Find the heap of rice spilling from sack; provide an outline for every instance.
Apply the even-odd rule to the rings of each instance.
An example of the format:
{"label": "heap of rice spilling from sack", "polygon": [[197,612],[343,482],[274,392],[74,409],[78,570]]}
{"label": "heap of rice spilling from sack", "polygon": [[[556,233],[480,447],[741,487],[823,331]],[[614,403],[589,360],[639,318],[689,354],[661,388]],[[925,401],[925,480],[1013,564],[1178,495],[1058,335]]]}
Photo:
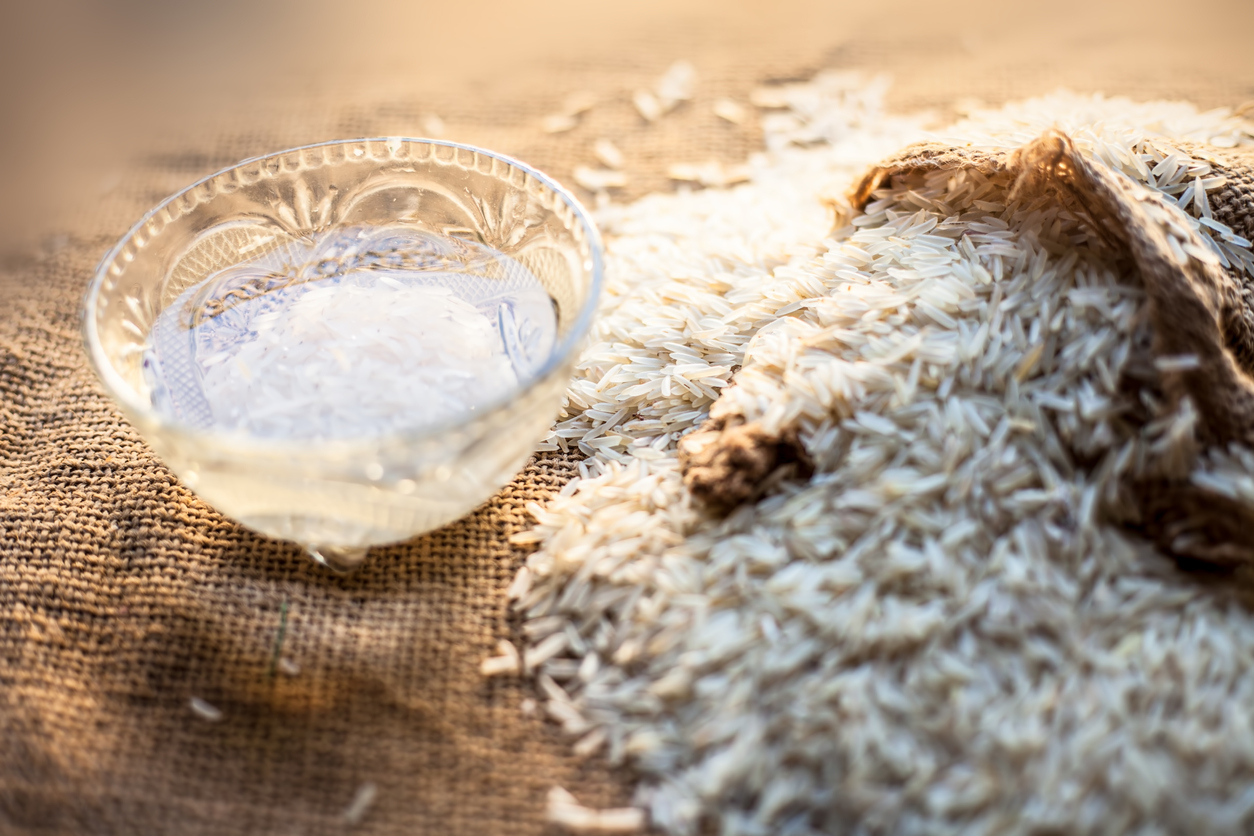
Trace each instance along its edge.
{"label": "heap of rice spilling from sack", "polygon": [[[641,778],[637,801],[654,828],[673,834],[991,833],[1246,832],[1253,819],[1254,707],[1254,616],[1237,593],[1182,572],[1166,552],[1191,553],[1188,530],[1155,531],[1137,486],[1177,485],[1254,506],[1254,453],[1216,430],[1186,375],[1211,361],[1203,353],[1162,348],[1163,301],[1134,239],[1130,245],[1083,186],[1094,182],[1138,211],[1155,245],[1198,282],[1247,279],[1254,268],[1247,231],[1212,202],[1230,184],[1222,155],[1252,144],[1248,125],[1226,112],[1199,113],[1190,106],[1060,94],[970,116],[945,132],[952,156],[933,166],[926,147],[877,169],[833,233],[826,210],[876,162],[925,136],[919,120],[884,117],[878,87],[844,75],[792,90],[789,130],[806,134],[806,147],[775,135],[742,187],[661,195],[601,211],[608,244],[608,297],[550,445],[582,449],[581,476],[533,514],[538,525],[516,539],[539,546],[512,586],[525,640],[520,663],[579,752],[630,765]],[[1037,182],[1062,173],[1079,179],[1074,189]]]}

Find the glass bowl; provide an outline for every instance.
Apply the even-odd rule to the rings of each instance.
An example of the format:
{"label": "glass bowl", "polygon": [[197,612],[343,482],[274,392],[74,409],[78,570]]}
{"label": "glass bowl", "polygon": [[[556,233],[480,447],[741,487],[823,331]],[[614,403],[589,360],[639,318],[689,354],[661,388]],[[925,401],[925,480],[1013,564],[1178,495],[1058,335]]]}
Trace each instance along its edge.
{"label": "glass bowl", "polygon": [[[106,391],[170,469],[206,502],[256,532],[301,543],[318,562],[340,572],[361,563],[369,547],[404,540],[456,520],[484,502],[520,470],[556,416],[603,283],[600,237],[586,212],[566,190],[538,171],[505,156],[469,146],[424,139],[380,138],[321,143],[251,159],[201,180],[155,207],[104,257],[87,290],[81,315],[88,356]],[[317,439],[266,437],[204,425],[154,406],[154,390],[145,359],[161,314],[211,276],[327,230],[399,226],[501,252],[530,271],[548,293],[556,316],[556,335],[530,375],[511,388],[492,395],[462,415],[433,426],[419,421],[372,436]]]}

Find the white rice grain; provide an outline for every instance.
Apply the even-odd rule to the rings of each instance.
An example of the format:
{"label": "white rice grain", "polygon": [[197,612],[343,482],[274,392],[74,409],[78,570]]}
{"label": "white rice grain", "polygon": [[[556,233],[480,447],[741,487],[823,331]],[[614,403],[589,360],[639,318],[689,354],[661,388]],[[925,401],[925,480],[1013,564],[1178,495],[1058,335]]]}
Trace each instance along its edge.
{"label": "white rice grain", "polygon": [[378,789],[376,783],[367,781],[358,787],[350,803],[341,816],[348,826],[355,826],[361,823],[377,797]]}
{"label": "white rice grain", "polygon": [[194,713],[199,717],[210,722],[219,722],[223,717],[222,711],[199,697],[192,697],[189,701],[189,706]]}
{"label": "white rice grain", "polygon": [[644,811],[634,808],[615,808],[598,810],[580,805],[572,794],[559,787],[554,787],[548,795],[547,820],[568,832],[579,834],[628,834],[641,832],[645,826]]}

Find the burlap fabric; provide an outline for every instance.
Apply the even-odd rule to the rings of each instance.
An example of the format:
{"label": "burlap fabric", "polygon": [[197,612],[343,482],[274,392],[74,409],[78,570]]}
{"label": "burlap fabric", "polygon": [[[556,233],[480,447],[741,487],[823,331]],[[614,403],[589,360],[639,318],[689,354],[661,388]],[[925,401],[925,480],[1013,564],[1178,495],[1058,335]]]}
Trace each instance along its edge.
{"label": "burlap fabric", "polygon": [[[754,82],[805,76],[826,65],[898,70],[898,106],[935,106],[943,114],[966,94],[993,102],[1038,91],[1032,66],[1007,75],[960,58],[900,49],[901,31],[874,42],[837,31],[792,49],[786,32],[809,32],[803,15],[780,25],[770,48],[716,50],[674,36],[635,53],[610,52],[580,64],[552,64],[530,96],[504,102],[421,94],[380,97],[310,94],[240,112],[210,131],[154,139],[100,196],[93,193],[42,242],[0,262],[0,799],[0,834],[420,833],[449,834],[543,833],[545,792],[560,784],[591,805],[621,804],[629,798],[631,777],[576,758],[542,718],[519,710],[533,694],[521,680],[480,678],[478,662],[514,630],[504,591],[523,555],[506,540],[524,521],[523,505],[560,487],[572,464],[542,457],[488,505],[460,524],[379,553],[354,577],[334,578],[316,568],[295,547],[251,535],[205,506],[166,471],[97,389],[79,349],[78,298],[98,258],[143,211],[190,181],[251,154],[337,137],[421,133],[425,113],[442,115],[450,137],[511,153],[568,181],[573,165],[591,162],[592,140],[608,135],[627,153],[631,182],[622,199],[669,186],[664,170],[671,162],[738,161],[761,145],[756,119],[737,127],[709,115],[709,102],[721,95],[744,97]],[[1135,94],[1189,96],[1206,105],[1237,103],[1254,90],[1231,73],[1146,76],[1129,64],[1102,77],[1066,62],[1054,81]],[[678,57],[693,58],[703,75],[697,98],[655,126],[642,123],[629,97]],[[570,134],[546,135],[537,124],[568,93],[583,87],[601,101]],[[378,785],[376,801],[352,829],[342,813],[365,781]],[[282,631],[281,653],[301,667],[294,677],[269,670]],[[220,722],[206,722],[188,708],[195,696],[222,710]]]}

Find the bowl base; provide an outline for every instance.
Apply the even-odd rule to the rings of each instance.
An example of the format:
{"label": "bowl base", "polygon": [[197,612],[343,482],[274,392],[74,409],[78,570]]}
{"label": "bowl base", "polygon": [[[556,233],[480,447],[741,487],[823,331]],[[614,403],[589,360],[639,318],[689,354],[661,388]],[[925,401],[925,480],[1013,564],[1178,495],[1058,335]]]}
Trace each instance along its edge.
{"label": "bowl base", "polygon": [[306,545],[306,551],[316,563],[338,574],[348,574],[353,572],[363,563],[368,551],[368,547],[343,547],[328,545]]}

